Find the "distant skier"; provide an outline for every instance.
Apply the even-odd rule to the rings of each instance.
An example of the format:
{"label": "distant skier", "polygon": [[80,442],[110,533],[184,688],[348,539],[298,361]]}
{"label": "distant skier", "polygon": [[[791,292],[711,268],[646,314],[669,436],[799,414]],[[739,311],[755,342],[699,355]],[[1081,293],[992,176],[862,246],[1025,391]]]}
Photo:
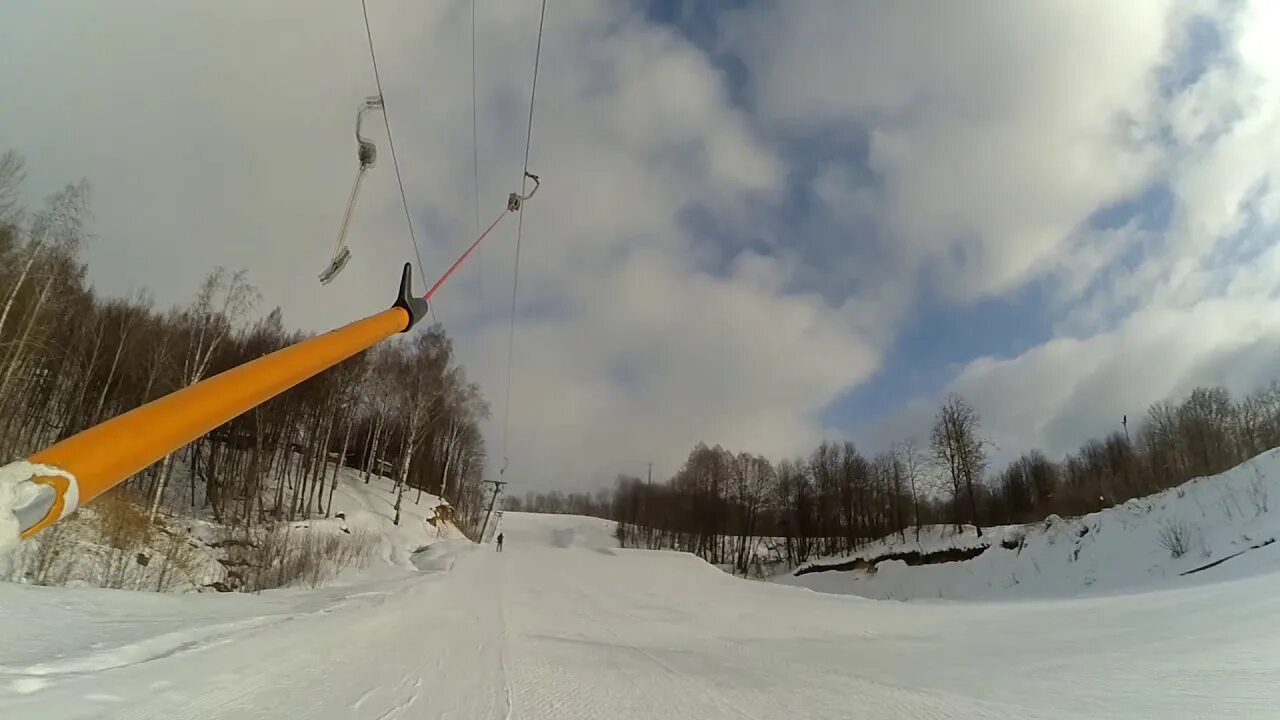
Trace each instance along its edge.
{"label": "distant skier", "polygon": [[499,533],[496,539],[496,548],[497,552],[502,552],[503,548],[504,536],[502,533]]}

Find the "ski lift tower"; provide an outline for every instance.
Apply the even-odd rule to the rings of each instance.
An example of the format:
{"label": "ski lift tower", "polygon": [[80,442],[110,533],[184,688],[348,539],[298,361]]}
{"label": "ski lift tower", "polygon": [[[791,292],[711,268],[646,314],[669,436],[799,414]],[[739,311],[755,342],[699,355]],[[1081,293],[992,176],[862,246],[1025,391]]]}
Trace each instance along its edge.
{"label": "ski lift tower", "polygon": [[481,531],[480,542],[484,542],[485,534],[497,499],[507,482],[499,480],[486,480],[482,482],[487,485],[493,485],[493,493]]}

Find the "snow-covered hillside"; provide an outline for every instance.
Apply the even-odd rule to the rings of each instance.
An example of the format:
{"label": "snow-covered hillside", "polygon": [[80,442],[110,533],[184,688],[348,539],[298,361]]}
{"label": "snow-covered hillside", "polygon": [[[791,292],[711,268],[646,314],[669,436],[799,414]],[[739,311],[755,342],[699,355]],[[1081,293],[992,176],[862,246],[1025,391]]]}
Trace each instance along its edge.
{"label": "snow-covered hillside", "polygon": [[394,525],[395,483],[389,478],[374,476],[367,485],[362,479],[359,471],[344,467],[339,473],[339,483],[335,491],[333,506],[334,517],[341,513],[344,519],[333,521],[353,532],[362,531],[376,537],[379,547],[377,557],[383,565],[400,568],[411,567],[413,553],[439,540],[453,540],[464,539],[462,534],[447,517],[447,503],[434,495],[423,493],[419,501],[417,490],[406,489],[402,504],[400,524]]}
{"label": "snow-covered hillside", "polygon": [[[980,539],[971,528],[958,535],[943,527],[926,528],[918,544],[910,531],[905,542],[896,535],[873,544],[848,558],[829,558],[775,578],[778,582],[826,592],[855,594],[873,598],[940,598],[957,599],[1066,596],[1118,592],[1210,582],[1280,570],[1280,462],[1280,448],[1258,456],[1220,475],[1195,479],[1179,487],[1075,519],[1050,518],[1038,524],[987,528]],[[923,564],[914,554],[946,561],[944,550],[984,549],[975,558]],[[812,572],[820,567],[835,565],[858,566],[851,569]],[[906,559],[887,559],[871,563],[852,561],[906,555]]]}
{"label": "snow-covered hillside", "polygon": [[[389,478],[373,476],[367,484],[358,470],[345,467],[339,470],[329,519],[322,516],[243,531],[231,531],[214,523],[208,515],[170,517],[159,531],[144,519],[143,510],[110,494],[81,509],[75,516],[51,527],[0,560],[0,578],[34,584],[109,587],[146,590],[186,591],[239,586],[247,566],[262,562],[263,558],[246,558],[246,543],[252,542],[261,554],[294,558],[293,570],[303,576],[283,583],[317,586],[395,570],[411,569],[414,552],[438,540],[463,537],[449,520],[447,506],[437,496],[406,489],[399,527],[394,524],[395,485]],[[176,487],[185,486],[188,467],[181,462],[175,467]],[[270,587],[280,584],[275,577],[263,577]]]}

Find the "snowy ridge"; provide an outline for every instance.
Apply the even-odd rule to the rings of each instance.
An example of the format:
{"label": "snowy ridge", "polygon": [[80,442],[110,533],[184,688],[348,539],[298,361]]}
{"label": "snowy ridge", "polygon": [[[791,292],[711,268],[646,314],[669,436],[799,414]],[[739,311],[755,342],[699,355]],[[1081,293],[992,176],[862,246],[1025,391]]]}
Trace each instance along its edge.
{"label": "snowy ridge", "polygon": [[1018,538],[1025,533],[1026,527],[1021,525],[984,527],[980,536],[972,525],[963,525],[958,529],[952,525],[928,525],[920,527],[917,535],[916,528],[909,528],[902,534],[892,534],[875,541],[847,555],[822,558],[804,563],[794,569],[794,574],[801,575],[837,568],[845,565],[860,566],[859,560],[872,561],[894,555],[909,554],[927,556],[955,550],[985,550],[993,544],[1004,542],[1006,535]]}
{"label": "snowy ridge", "polygon": [[[1047,597],[1121,592],[1227,579],[1280,570],[1280,515],[1274,506],[1280,502],[1280,447],[1260,455],[1220,475],[1195,479],[1181,486],[1074,519],[1051,518],[1036,524],[985,528],[980,539],[971,528],[952,536],[941,526],[928,527],[917,544],[909,531],[906,543],[895,535],[864,549],[852,557],[875,558],[911,550],[929,554],[940,550],[989,547],[975,558],[953,562],[911,565],[901,560],[883,560],[859,569],[781,575],[774,581],[827,592],[886,599],[932,598],[971,599],[1014,597]],[[831,558],[809,564],[805,569],[848,562],[851,558]]]}

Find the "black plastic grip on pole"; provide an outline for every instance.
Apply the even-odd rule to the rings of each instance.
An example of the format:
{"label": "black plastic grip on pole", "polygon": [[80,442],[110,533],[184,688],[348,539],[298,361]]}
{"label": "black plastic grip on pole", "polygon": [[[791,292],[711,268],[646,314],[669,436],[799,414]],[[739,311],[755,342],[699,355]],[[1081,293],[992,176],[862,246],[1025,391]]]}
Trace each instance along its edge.
{"label": "black plastic grip on pole", "polygon": [[412,269],[410,263],[405,263],[402,274],[397,299],[393,306],[403,308],[409,317],[407,325],[401,332],[408,332],[422,319],[428,314],[428,302],[423,298],[415,295],[412,290]]}

